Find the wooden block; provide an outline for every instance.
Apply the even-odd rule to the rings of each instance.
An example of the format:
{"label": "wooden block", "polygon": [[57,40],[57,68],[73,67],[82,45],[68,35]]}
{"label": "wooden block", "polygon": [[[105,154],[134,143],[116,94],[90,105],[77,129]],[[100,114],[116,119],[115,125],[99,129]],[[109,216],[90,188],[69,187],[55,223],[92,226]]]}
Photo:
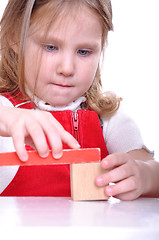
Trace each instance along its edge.
{"label": "wooden block", "polygon": [[104,173],[106,173],[106,170],[102,169],[100,161],[95,163],[87,163],[75,164],[71,164],[70,168],[71,180],[71,193],[72,199],[76,201],[93,200],[107,200],[108,198],[104,192],[104,187],[97,187],[95,183],[95,181],[96,177]]}
{"label": "wooden block", "polygon": [[63,156],[59,159],[54,159],[52,155],[52,153],[50,150],[49,156],[46,158],[41,158],[37,152],[36,151],[32,151],[28,152],[29,156],[29,158],[26,162],[22,162],[17,155],[16,152],[0,153],[0,166],[10,166],[17,165],[21,166],[38,165],[44,165],[63,164],[79,163],[86,162],[95,162],[99,160],[100,160],[100,150],[97,148],[91,148],[87,149],[80,149],[76,150],[72,149],[67,150],[63,150]]}

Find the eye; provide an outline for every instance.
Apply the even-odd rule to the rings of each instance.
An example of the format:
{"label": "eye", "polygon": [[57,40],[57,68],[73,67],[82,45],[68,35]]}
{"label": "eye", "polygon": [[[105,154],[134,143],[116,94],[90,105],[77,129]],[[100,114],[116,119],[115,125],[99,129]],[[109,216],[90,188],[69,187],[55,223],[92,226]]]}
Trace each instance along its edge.
{"label": "eye", "polygon": [[91,51],[83,49],[79,50],[78,49],[78,54],[82,55],[80,56],[85,56],[91,53]]}
{"label": "eye", "polygon": [[53,50],[57,50],[57,47],[52,44],[43,44],[45,50],[46,50],[50,52],[55,51]]}

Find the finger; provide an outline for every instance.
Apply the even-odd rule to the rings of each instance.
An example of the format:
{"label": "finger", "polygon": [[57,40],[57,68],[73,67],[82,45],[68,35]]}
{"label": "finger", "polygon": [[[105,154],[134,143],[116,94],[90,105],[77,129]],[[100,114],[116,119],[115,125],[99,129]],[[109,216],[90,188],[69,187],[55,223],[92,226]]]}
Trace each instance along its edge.
{"label": "finger", "polygon": [[47,133],[47,135],[49,142],[52,152],[53,157],[56,159],[58,159],[62,157],[63,153],[63,146],[61,138],[59,134],[55,129],[54,131],[50,131],[48,135]]}
{"label": "finger", "polygon": [[27,122],[26,126],[27,130],[27,135],[29,135],[31,137],[32,141],[33,142],[36,149],[41,157],[44,158],[48,156],[49,152],[49,148],[47,142],[46,137],[43,130],[39,124],[35,122],[33,123],[35,124],[28,124]]}
{"label": "finger", "polygon": [[21,131],[20,127],[17,132],[16,129],[16,127],[12,133],[12,136],[15,149],[17,154],[21,161],[27,161],[28,159],[28,154],[25,148],[24,138],[24,134],[23,131]]}
{"label": "finger", "polygon": [[127,162],[128,160],[128,156],[130,160],[131,157],[126,153],[114,153],[116,154],[111,154],[102,160],[101,165],[104,169],[111,169],[115,167],[119,166]]}
{"label": "finger", "polygon": [[77,140],[68,132],[64,130],[64,132],[63,132],[61,137],[64,143],[65,143],[71,148],[76,149],[80,148],[80,146]]}
{"label": "finger", "polygon": [[53,153],[53,157],[57,159],[59,159],[62,155],[63,146],[62,142],[66,143],[69,147],[76,149],[80,148],[80,146],[76,139],[68,132],[58,123],[54,124],[51,122],[47,122],[49,123],[45,125],[43,123],[42,126],[48,139],[49,143]]}
{"label": "finger", "polygon": [[70,147],[76,149],[80,148],[80,146],[78,142],[70,133],[66,131],[60,123],[54,118],[53,117],[54,116],[51,116],[52,118],[53,126],[56,127],[56,128],[60,135],[63,142],[65,143]]}
{"label": "finger", "polygon": [[52,134],[50,130],[48,135],[47,133],[47,135],[49,142],[50,145],[52,150],[53,156],[56,159],[58,159],[62,157],[63,152],[62,149],[63,151],[63,146],[62,142],[64,142],[70,146],[71,148],[78,149],[80,146],[77,141],[73,138],[73,136],[64,130],[63,134],[62,132],[62,137],[54,128],[54,132],[53,130]]}
{"label": "finger", "polygon": [[63,146],[62,142],[66,143],[70,148],[78,149],[80,146],[76,139],[68,132],[64,129],[62,125],[52,116],[52,114],[45,112],[46,113],[42,115],[41,120],[42,120],[40,123],[48,139],[50,145],[53,152],[53,156],[58,159],[59,158],[62,156],[62,150]]}
{"label": "finger", "polygon": [[137,199],[140,195],[139,193],[138,195],[136,190],[132,191],[125,193],[114,196],[117,198],[124,201],[128,201]]}
{"label": "finger", "polygon": [[115,196],[128,193],[134,191],[136,191],[137,187],[136,180],[135,182],[135,177],[132,176],[130,177],[129,178],[122,181],[114,185],[108,186],[105,188],[105,193],[109,196]]}
{"label": "finger", "polygon": [[[50,120],[50,115],[48,115],[49,118],[43,119],[40,124],[41,124],[41,128],[42,128],[48,140],[50,148],[51,148],[53,157],[56,159],[58,159],[62,157],[63,151],[62,152],[63,148],[62,139],[60,135],[59,129],[57,128],[57,124],[53,124]],[[52,116],[51,115],[51,119],[52,121]]]}
{"label": "finger", "polygon": [[129,167],[129,165],[127,164],[125,164],[121,166],[113,169],[113,170],[108,171],[108,172],[97,177],[96,181],[97,185],[97,186],[101,186],[108,185],[110,182],[115,183],[116,183],[131,176],[133,176],[133,169]]}

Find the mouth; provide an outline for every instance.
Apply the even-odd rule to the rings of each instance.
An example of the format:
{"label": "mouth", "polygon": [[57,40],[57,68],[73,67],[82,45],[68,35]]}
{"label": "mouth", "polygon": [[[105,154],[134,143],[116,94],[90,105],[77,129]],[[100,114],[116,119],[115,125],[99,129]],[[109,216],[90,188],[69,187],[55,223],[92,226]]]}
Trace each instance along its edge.
{"label": "mouth", "polygon": [[60,84],[56,84],[54,83],[53,85],[58,87],[65,88],[70,88],[74,86],[70,85]]}

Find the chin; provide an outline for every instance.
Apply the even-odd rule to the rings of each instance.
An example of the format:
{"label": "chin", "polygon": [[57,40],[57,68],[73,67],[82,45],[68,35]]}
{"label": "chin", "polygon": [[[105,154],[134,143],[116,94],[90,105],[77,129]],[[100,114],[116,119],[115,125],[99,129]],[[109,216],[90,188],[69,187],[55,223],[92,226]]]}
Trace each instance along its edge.
{"label": "chin", "polygon": [[72,101],[70,102],[65,102],[67,101],[63,102],[56,101],[52,102],[52,100],[49,104],[52,106],[57,107],[64,107],[70,104]]}

